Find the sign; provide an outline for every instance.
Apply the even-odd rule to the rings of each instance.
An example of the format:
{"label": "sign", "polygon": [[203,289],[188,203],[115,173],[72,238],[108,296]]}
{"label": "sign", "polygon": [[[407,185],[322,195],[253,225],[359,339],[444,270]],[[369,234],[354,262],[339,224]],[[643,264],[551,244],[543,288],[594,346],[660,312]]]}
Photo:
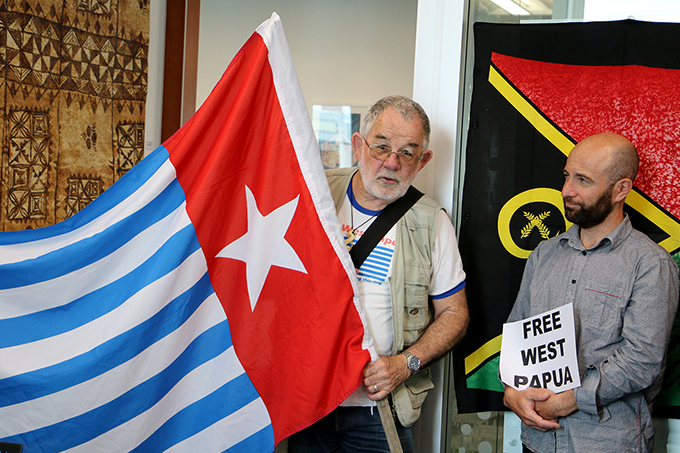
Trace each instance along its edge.
{"label": "sign", "polygon": [[501,381],[518,390],[523,390],[529,387],[544,388],[560,393],[580,386],[580,380],[576,349],[573,304],[570,303],[557,309],[543,313],[531,318],[504,324],[500,360]]}

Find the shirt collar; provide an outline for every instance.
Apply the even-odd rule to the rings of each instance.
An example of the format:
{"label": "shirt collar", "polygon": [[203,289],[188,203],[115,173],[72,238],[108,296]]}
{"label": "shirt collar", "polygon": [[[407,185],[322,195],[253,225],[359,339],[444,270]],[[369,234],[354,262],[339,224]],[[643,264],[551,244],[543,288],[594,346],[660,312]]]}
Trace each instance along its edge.
{"label": "shirt collar", "polygon": [[[610,243],[610,248],[615,248],[626,239],[633,229],[628,214],[624,212],[624,219],[615,229],[608,234],[596,245],[590,248],[591,250],[605,246]],[[564,233],[560,239],[560,244],[563,246],[568,243],[573,248],[579,250],[585,250],[580,238],[580,227],[574,224]]]}

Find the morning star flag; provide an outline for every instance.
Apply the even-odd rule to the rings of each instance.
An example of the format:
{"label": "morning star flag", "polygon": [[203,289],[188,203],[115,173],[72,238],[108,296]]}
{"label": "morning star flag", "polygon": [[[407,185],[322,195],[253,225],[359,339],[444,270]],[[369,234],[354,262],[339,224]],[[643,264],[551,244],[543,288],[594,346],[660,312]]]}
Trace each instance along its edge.
{"label": "morning star flag", "polygon": [[[469,127],[459,246],[466,270],[471,323],[465,342],[455,351],[456,395],[460,413],[507,409],[502,404],[503,387],[497,376],[502,329],[518,292],[526,259],[540,241],[557,235],[569,228],[560,192],[563,182],[562,171],[573,145],[591,134],[610,131],[629,137],[639,151],[642,165],[632,193],[628,196],[626,210],[636,228],[643,231],[680,261],[680,116],[678,112],[680,92],[680,25],[624,21],[599,23],[541,24],[475,24],[475,55],[474,84]],[[680,416],[680,329],[676,321],[671,340],[664,387],[656,401],[655,416]]]}
{"label": "morning star flag", "polygon": [[25,444],[25,452],[223,452],[271,452],[279,441],[329,412],[360,384],[361,371],[374,354],[355,295],[354,269],[344,244],[305,106],[279,18],[274,13],[241,49],[204,105],[186,125],[80,213],[61,223],[40,230],[0,233],[0,439]]}

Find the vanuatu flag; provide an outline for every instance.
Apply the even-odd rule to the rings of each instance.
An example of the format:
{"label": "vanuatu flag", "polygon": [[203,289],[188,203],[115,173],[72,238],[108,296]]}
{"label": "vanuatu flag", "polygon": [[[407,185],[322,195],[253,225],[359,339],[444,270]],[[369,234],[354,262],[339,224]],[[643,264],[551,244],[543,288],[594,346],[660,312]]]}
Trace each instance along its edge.
{"label": "vanuatu flag", "polygon": [[[456,393],[460,413],[505,409],[502,403],[503,386],[497,377],[502,328],[518,291],[526,258],[540,241],[563,233],[571,224],[566,220],[560,191],[563,181],[562,170],[573,145],[584,138],[599,132],[616,132],[632,140],[641,157],[640,172],[625,206],[635,227],[647,234],[680,261],[680,112],[680,25],[629,21],[567,24],[475,24],[475,56],[474,83],[468,139],[460,248],[467,275],[467,293],[472,321],[465,342],[456,352]],[[680,327],[676,323],[671,340],[665,386],[656,403],[656,416],[680,416]]]}

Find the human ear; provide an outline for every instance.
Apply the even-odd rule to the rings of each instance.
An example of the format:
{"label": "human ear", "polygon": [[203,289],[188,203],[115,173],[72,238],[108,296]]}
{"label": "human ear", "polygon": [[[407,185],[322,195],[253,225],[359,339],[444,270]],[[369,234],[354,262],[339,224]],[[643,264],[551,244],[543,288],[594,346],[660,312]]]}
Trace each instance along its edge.
{"label": "human ear", "polygon": [[431,159],[433,156],[433,154],[431,150],[427,150],[423,152],[423,153],[419,163],[419,170],[423,168]]}
{"label": "human ear", "polygon": [[632,180],[628,178],[623,178],[618,181],[615,185],[613,193],[614,198],[614,202],[619,202],[624,201],[627,196],[630,192],[632,190],[633,184]]}
{"label": "human ear", "polygon": [[355,132],[352,136],[352,149],[356,159],[359,160],[361,148],[363,147],[364,140],[361,135],[357,132]]}

